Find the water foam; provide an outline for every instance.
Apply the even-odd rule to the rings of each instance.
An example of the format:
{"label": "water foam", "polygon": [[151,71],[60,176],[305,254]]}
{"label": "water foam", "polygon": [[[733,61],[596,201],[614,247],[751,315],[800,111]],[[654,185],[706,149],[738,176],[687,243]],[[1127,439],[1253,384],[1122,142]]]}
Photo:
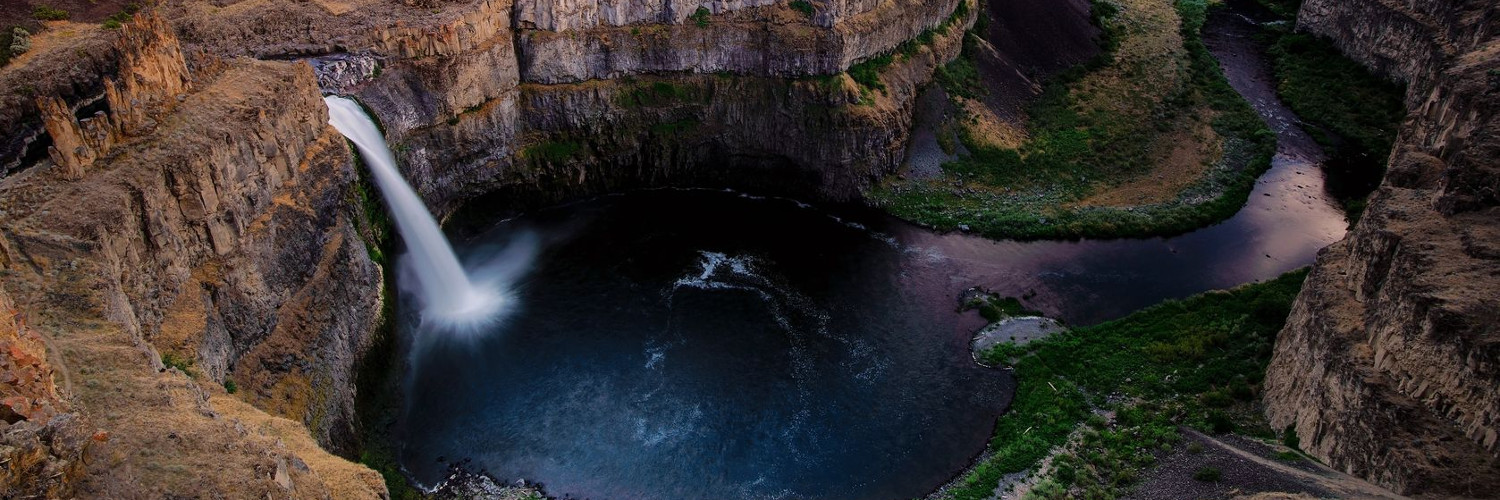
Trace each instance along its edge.
{"label": "water foam", "polygon": [[355,101],[335,96],[326,96],[325,102],[329,109],[330,123],[342,134],[355,144],[371,171],[410,253],[403,263],[403,272],[419,285],[415,293],[421,300],[423,323],[442,326],[474,327],[492,322],[506,301],[498,282],[494,280],[472,281],[459,262],[450,244],[422,200],[401,175],[380,131]]}

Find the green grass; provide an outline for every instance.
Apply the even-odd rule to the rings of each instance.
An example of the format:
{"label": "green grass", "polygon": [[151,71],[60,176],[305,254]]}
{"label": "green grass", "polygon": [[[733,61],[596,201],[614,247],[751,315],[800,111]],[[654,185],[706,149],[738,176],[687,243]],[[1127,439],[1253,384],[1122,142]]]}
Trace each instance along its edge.
{"label": "green grass", "polygon": [[191,358],[180,357],[173,353],[168,352],[161,355],[161,363],[167,368],[174,368],[181,371],[186,374],[193,375],[192,369],[195,364]]}
{"label": "green grass", "polygon": [[[896,60],[895,56],[899,55],[903,61],[915,55],[922,46],[929,46],[936,41],[937,36],[946,35],[951,27],[963,21],[970,11],[969,0],[963,0],[958,3],[951,15],[936,27],[925,30],[916,37],[900,44],[892,51],[876,55],[849,68],[846,73],[867,92],[874,91],[886,92],[886,87],[880,80],[880,74]],[[974,77],[977,81],[977,70]]]}
{"label": "green grass", "polygon": [[1275,452],[1274,456],[1277,460],[1295,463],[1304,460],[1303,456],[1299,452],[1288,450]]}
{"label": "green grass", "polygon": [[1343,203],[1351,221],[1356,220],[1364,208],[1364,201],[1381,182],[1396,134],[1406,113],[1403,100],[1404,89],[1370,73],[1366,68],[1344,56],[1330,42],[1305,34],[1281,30],[1267,30],[1272,40],[1268,53],[1276,74],[1278,96],[1301,118],[1315,126],[1305,128],[1330,154],[1324,165],[1329,191]]}
{"label": "green grass", "polygon": [[[1216,62],[1198,36],[1206,14],[1206,0],[1181,0],[1175,5],[1183,20],[1181,28],[1188,59],[1189,77],[1183,90],[1170,94],[1154,113],[1156,119],[1144,121],[1103,112],[1080,113],[1073,105],[1069,87],[1090,71],[1110,64],[1122,30],[1110,22],[1113,10],[1104,2],[1095,2],[1096,14],[1105,31],[1104,52],[1097,58],[1056,77],[1029,110],[1031,139],[1019,149],[999,148],[981,144],[965,134],[960,135],[971,155],[944,165],[945,177],[939,182],[913,184],[898,190],[878,189],[871,195],[897,216],[946,231],[964,225],[987,237],[1021,239],[1176,235],[1228,218],[1243,206],[1258,176],[1269,167],[1276,139],[1252,108],[1229,86]],[[1109,207],[1062,208],[1087,196],[1100,185],[1149,171],[1153,139],[1180,113],[1205,105],[1216,112],[1211,126],[1225,141],[1225,156],[1221,163],[1170,202],[1124,209]],[[957,84],[964,71],[961,63],[945,67],[950,92],[958,96],[974,93]],[[953,180],[997,187],[988,191],[954,193]]]}
{"label": "green grass", "polygon": [[850,67],[848,73],[854,81],[867,89],[884,92],[886,88],[879,78],[882,71],[895,61],[891,54],[881,54]]}
{"label": "green grass", "polygon": [[[1164,451],[1181,440],[1176,427],[1182,424],[1209,432],[1233,431],[1269,438],[1272,434],[1253,404],[1271,355],[1274,338],[1282,326],[1307,271],[1298,270],[1269,281],[1159,304],[1118,320],[1080,328],[1029,343],[1019,349],[1003,344],[996,349],[1011,349],[1018,359],[1014,366],[1017,385],[1010,410],[999,418],[990,446],[991,454],[957,482],[947,497],[960,500],[987,498],[1004,475],[1033,469],[1045,457],[1074,437],[1073,445],[1053,458],[1054,469],[1042,479],[1055,483],[1043,498],[1113,498],[1127,491],[1155,461],[1155,452]],[[1109,423],[1094,413],[1095,408],[1115,411],[1115,420]]]}
{"label": "green grass", "polygon": [[949,94],[973,99],[988,94],[980,75],[975,60],[975,53],[978,34],[968,33],[965,38],[961,56],[940,67],[935,74],[935,81]]}
{"label": "green grass", "polygon": [[70,13],[65,10],[55,8],[43,5],[34,7],[32,11],[32,18],[45,21],[55,21],[66,20],[70,18]]}

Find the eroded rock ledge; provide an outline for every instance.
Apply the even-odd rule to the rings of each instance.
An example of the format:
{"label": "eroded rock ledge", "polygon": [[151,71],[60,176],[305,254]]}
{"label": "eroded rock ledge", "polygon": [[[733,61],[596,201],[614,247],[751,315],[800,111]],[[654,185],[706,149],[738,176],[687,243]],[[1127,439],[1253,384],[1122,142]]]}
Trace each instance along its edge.
{"label": "eroded rock ledge", "polygon": [[[4,143],[0,206],[6,225],[0,233],[0,306],[27,315],[29,325],[15,336],[29,354],[48,342],[49,358],[12,356],[12,369],[27,375],[11,408],[45,406],[31,417],[49,433],[17,448],[30,465],[64,472],[57,481],[5,483],[10,492],[123,498],[213,493],[247,497],[372,498],[387,495],[378,474],[328,453],[356,450],[354,373],[380,314],[381,272],[368,247],[372,232],[358,201],[353,157],[327,121],[317,74],[301,57],[340,54],[350,58],[321,82],[362,99],[381,122],[410,179],[440,212],[482,193],[501,193],[510,209],[618,189],[681,185],[786,188],[810,198],[849,200],[900,162],[917,87],[930,82],[935,67],[956,56],[977,11],[968,0],[813,1],[812,16],[781,3],[710,3],[707,23],[686,19],[688,5],[564,5],[486,0],[421,6],[382,2],[246,0],[231,3],[167,2],[115,32],[75,25],[77,45],[0,71],[0,85],[30,85],[25,100],[7,94],[0,123],[22,140]],[[865,88],[839,72],[941,26],[880,71],[881,89]],[[579,67],[538,65],[543,53],[590,62]],[[612,49],[609,41],[628,35],[644,41],[630,50]]]}
{"label": "eroded rock ledge", "polygon": [[1381,74],[1409,84],[1408,107],[1412,110],[1398,137],[1384,185],[1373,195],[1364,216],[1346,239],[1322,251],[1278,340],[1266,380],[1267,413],[1274,427],[1292,429],[1305,449],[1332,465],[1407,494],[1488,497],[1500,488],[1500,279],[1500,90],[1500,43],[1490,1],[1476,0],[1402,3],[1379,0],[1342,1],[1307,0],[1299,17],[1299,29],[1328,37],[1344,51]]}

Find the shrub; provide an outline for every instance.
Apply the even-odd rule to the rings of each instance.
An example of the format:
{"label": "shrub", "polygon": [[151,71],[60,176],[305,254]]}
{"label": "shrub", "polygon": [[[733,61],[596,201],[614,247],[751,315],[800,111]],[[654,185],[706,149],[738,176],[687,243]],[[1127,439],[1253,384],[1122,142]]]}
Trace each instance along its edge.
{"label": "shrub", "polygon": [[1225,413],[1217,411],[1213,411],[1208,414],[1207,420],[1211,431],[1216,434],[1223,434],[1235,431],[1236,426],[1233,420]]}
{"label": "shrub", "polygon": [[108,17],[103,23],[104,29],[118,29],[131,20],[132,16],[140,10],[140,5],[136,3],[131,3],[126,5],[123,10]]}
{"label": "shrub", "polygon": [[70,18],[70,14],[65,10],[55,8],[48,6],[38,6],[33,9],[32,14],[35,19],[47,21],[55,21],[66,20]]}
{"label": "shrub", "polygon": [[1204,482],[1216,482],[1220,481],[1222,477],[1222,473],[1219,469],[1212,467],[1201,467],[1193,475],[1193,479]]}
{"label": "shrub", "polygon": [[814,15],[815,11],[814,6],[806,0],[792,0],[789,5],[794,10],[801,12],[810,17]]}
{"label": "shrub", "polygon": [[880,80],[880,72],[895,61],[891,54],[882,54],[850,67],[848,73],[853,80],[869,90],[878,90],[883,92],[887,89]]}
{"label": "shrub", "polygon": [[187,374],[191,375],[191,371],[194,360],[180,357],[173,353],[168,352],[161,355],[161,360],[164,366],[170,369],[174,368]]}
{"label": "shrub", "polygon": [[1293,426],[1288,425],[1283,432],[1282,443],[1286,446],[1295,450],[1300,450],[1300,439]]}
{"label": "shrub", "polygon": [[695,12],[689,16],[690,20],[694,21],[697,26],[701,28],[706,27],[710,24],[710,19],[711,13],[707,8],[699,6]]}
{"label": "shrub", "polygon": [[29,51],[30,47],[30,33],[22,27],[14,27],[11,34],[12,38],[8,48],[10,56],[19,55]]}
{"label": "shrub", "polygon": [[232,380],[226,380],[224,383],[224,388],[228,394],[235,394],[237,391],[237,387],[236,383]]}
{"label": "shrub", "polygon": [[966,44],[965,49],[959,57],[940,67],[936,73],[935,78],[945,91],[950,94],[973,99],[985,94],[987,90],[980,76],[973,57]]}
{"label": "shrub", "polygon": [[1344,202],[1351,219],[1356,219],[1363,206],[1361,202],[1379,185],[1397,130],[1406,113],[1403,100],[1404,89],[1370,73],[1365,67],[1346,57],[1329,41],[1301,33],[1284,33],[1275,39],[1268,51],[1278,81],[1277,94],[1296,114],[1316,126],[1307,128],[1308,133],[1329,150],[1329,160],[1324,162],[1329,192]]}

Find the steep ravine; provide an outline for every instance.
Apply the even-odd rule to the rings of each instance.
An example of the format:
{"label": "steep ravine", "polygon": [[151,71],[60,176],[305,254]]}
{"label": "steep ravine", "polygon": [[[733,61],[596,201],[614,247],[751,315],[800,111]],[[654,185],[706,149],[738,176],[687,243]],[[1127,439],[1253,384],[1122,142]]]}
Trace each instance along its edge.
{"label": "steep ravine", "polygon": [[[867,184],[894,169],[904,148],[916,88],[930,81],[934,68],[953,57],[976,12],[969,0],[931,3],[817,1],[812,16],[785,5],[715,4],[706,18],[679,4],[644,13],[651,6],[485,1],[422,5],[248,0],[229,4],[166,2],[112,33],[93,25],[68,25],[78,45],[0,69],[0,85],[28,90],[2,96],[8,141],[0,154],[11,168],[0,180],[2,294],[14,299],[20,343],[35,350],[29,331],[47,343],[50,360],[16,359],[9,369],[28,373],[19,392],[39,420],[33,434],[7,433],[7,456],[63,473],[8,475],[4,495],[115,497],[210,494],[252,497],[372,498],[387,494],[378,475],[323,450],[350,455],[359,448],[353,409],[356,371],[381,312],[382,255],[369,244],[380,228],[362,205],[353,156],[327,123],[321,92],[354,94],[375,113],[415,187],[442,213],[479,194],[499,193],[507,211],[605,191],[658,186],[726,186],[792,193],[811,199],[850,200]],[[879,73],[885,89],[866,89],[838,72],[936,28]],[[589,62],[586,66],[545,69],[564,60]],[[42,382],[68,380],[56,390]]]}
{"label": "steep ravine", "polygon": [[1306,0],[1299,15],[1298,29],[1329,38],[1345,53],[1385,77],[1408,84],[1408,117],[1398,135],[1384,183],[1372,197],[1364,216],[1344,240],[1323,250],[1278,340],[1266,380],[1265,402],[1272,425],[1298,436],[1302,448],[1330,465],[1407,494],[1491,498],[1500,486],[1500,322],[1500,247],[1500,83],[1500,31],[1492,1],[1452,0],[1418,3]]}

